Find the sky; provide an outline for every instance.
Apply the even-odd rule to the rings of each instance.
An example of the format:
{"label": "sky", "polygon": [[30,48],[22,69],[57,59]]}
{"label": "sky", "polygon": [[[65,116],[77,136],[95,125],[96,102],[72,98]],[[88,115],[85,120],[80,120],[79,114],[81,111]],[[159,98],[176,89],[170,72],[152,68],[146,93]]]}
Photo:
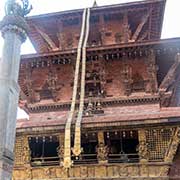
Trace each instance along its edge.
{"label": "sky", "polygon": [[[94,0],[42,0],[29,0],[33,7],[33,9],[29,15],[29,16],[47,13],[75,9],[81,8],[90,7],[93,5]],[[161,38],[163,39],[167,38],[180,37],[180,9],[179,11],[180,5],[180,0],[167,0],[165,11],[162,34]],[[116,4],[128,2],[139,1],[137,0],[96,0],[98,6],[112,4]],[[21,54],[35,53],[35,51],[29,40],[28,40],[22,45]],[[1,21],[4,15],[4,7],[6,0],[0,0],[0,19]],[[27,116],[23,111],[19,109],[18,112],[18,118],[27,117]],[[0,56],[1,58],[3,44],[3,40],[0,35]],[[21,0],[16,0],[19,1]]]}
{"label": "sky", "polygon": [[[94,0],[62,0],[29,0],[32,5],[33,5],[33,9],[29,15],[31,16],[34,15],[42,14],[46,13],[55,12],[74,9],[89,7],[93,5]],[[165,38],[180,37],[180,20],[179,22],[180,14],[180,9],[179,11],[180,4],[180,0],[167,0],[164,19],[162,34],[162,35],[163,40]],[[116,4],[128,2],[139,1],[137,0],[96,0],[96,1],[99,6],[104,5],[112,4]],[[27,40],[22,46],[22,54],[35,53],[35,51],[29,40]],[[0,0],[0,20],[3,18],[4,14],[4,5],[6,1],[7,0]],[[0,53],[3,45],[3,40],[0,36]],[[19,1],[21,0],[16,0]],[[1,52],[0,55],[1,57]]]}

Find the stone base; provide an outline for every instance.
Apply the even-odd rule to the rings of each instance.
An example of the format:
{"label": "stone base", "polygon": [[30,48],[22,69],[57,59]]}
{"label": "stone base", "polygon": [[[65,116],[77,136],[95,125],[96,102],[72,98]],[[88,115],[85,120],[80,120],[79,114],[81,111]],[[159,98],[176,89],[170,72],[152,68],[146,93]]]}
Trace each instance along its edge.
{"label": "stone base", "polygon": [[0,180],[11,180],[12,178],[13,164],[13,160],[9,159],[5,157],[3,157],[2,159],[1,157],[0,164]]}

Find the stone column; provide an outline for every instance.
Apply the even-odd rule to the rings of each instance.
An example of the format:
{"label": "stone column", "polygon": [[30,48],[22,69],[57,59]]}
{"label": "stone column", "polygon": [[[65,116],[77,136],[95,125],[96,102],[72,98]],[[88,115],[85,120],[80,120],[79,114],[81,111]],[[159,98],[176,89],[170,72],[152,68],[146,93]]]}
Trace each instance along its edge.
{"label": "stone column", "polygon": [[0,24],[0,28],[4,39],[4,44],[3,48],[2,57],[0,61],[0,180],[10,180],[12,175],[13,162],[14,160],[13,154],[15,139],[16,121],[19,92],[18,80],[20,59],[20,52],[21,44],[25,41],[26,37],[27,26],[24,20],[24,16],[29,12],[29,6],[26,0],[26,8],[24,2],[22,6],[16,3],[11,0],[7,2],[6,11],[6,15],[3,20]]}

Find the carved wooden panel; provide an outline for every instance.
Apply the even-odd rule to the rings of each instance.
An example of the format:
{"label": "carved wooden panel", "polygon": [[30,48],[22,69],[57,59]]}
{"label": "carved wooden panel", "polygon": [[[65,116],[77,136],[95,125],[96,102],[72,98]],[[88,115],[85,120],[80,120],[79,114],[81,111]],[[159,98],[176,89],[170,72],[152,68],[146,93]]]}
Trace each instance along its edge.
{"label": "carved wooden panel", "polygon": [[23,138],[21,135],[20,137],[16,137],[15,150],[14,148],[15,158],[15,166],[22,165],[23,165],[23,155],[22,157],[23,151]]}
{"label": "carved wooden panel", "polygon": [[139,180],[140,177],[149,180],[152,178],[154,179],[157,178],[157,180],[162,179],[160,180],[167,178],[167,174],[169,169],[168,165],[164,163],[161,164],[157,163],[152,163],[139,164],[134,163],[136,164],[129,164],[107,165],[92,165],[74,166],[70,169],[67,169],[67,170],[60,166],[54,167],[45,167],[28,169],[24,168],[20,169],[14,169],[13,176],[13,180],[22,180],[29,179],[33,180],[52,179],[50,180],[56,179],[58,180],[62,178],[71,179],[77,179],[81,180],[85,178],[100,179],[119,179],[123,178],[125,180]]}

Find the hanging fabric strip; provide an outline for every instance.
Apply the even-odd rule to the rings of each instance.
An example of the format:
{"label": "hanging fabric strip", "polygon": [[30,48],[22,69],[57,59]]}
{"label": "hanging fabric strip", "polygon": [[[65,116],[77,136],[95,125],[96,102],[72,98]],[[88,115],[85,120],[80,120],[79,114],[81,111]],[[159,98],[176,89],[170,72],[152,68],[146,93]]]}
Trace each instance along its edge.
{"label": "hanging fabric strip", "polygon": [[75,109],[76,100],[77,94],[78,81],[79,75],[79,71],[81,55],[82,46],[84,38],[85,29],[85,25],[86,19],[87,9],[84,9],[82,20],[81,34],[80,37],[77,52],[76,64],[75,71],[74,80],[73,93],[72,98],[71,107],[66,124],[65,131],[64,151],[64,160],[63,165],[65,168],[69,168],[70,167],[72,163],[71,158],[71,124],[73,117]]}
{"label": "hanging fabric strip", "polygon": [[82,49],[82,63],[81,80],[80,98],[79,110],[78,115],[76,122],[75,131],[75,137],[74,144],[73,153],[75,156],[79,156],[80,155],[82,150],[81,145],[81,124],[83,113],[84,105],[85,87],[85,83],[86,65],[86,48],[89,35],[89,31],[90,17],[90,8],[88,8],[87,13],[86,26],[85,37]]}

